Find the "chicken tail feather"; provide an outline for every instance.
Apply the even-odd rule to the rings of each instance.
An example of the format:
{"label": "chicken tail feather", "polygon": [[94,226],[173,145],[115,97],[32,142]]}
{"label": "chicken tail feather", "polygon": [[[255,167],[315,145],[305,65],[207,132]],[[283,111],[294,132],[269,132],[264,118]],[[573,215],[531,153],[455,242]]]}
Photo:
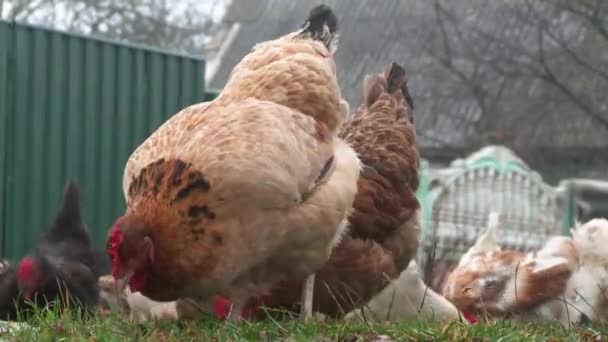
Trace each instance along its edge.
{"label": "chicken tail feather", "polygon": [[337,47],[337,39],[338,37],[337,32],[338,22],[337,18],[330,7],[326,5],[320,5],[312,9],[307,20],[302,26],[302,30],[301,35],[309,36],[311,39],[321,41],[329,49],[334,52]]}
{"label": "chicken tail feather", "polygon": [[69,235],[73,229],[80,229],[82,221],[80,202],[80,190],[76,182],[72,180],[69,180],[64,191],[62,207],[56,217],[51,229],[52,234],[64,234]]}
{"label": "chicken tail feather", "polygon": [[387,73],[388,93],[392,93],[401,88],[401,86],[405,81],[406,74],[404,69],[400,65],[393,61],[389,66],[386,75]]}
{"label": "chicken tail feather", "polygon": [[364,98],[365,104],[369,109],[379,100],[383,98],[387,93],[393,100],[393,105],[398,117],[399,118],[405,115],[413,124],[414,120],[412,112],[414,108],[414,103],[407,86],[408,81],[405,69],[394,61],[385,70],[383,74],[371,75],[367,76],[364,82]]}
{"label": "chicken tail feather", "polygon": [[402,94],[411,110],[414,111],[414,103],[412,98],[408,91],[407,84],[407,78],[405,69],[394,61],[389,66],[386,72],[387,84],[388,92],[392,94],[396,92],[397,90],[401,90]]}

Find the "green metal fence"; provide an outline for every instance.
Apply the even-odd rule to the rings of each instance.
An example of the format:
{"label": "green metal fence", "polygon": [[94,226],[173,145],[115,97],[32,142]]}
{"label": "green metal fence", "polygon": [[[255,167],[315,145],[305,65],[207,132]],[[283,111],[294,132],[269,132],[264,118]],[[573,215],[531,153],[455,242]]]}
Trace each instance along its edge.
{"label": "green metal fence", "polygon": [[213,94],[204,93],[204,78],[205,60],[136,46],[95,39],[29,26],[0,21],[0,255],[12,259],[19,258],[34,246],[41,231],[47,227],[58,207],[64,183],[69,176],[75,178],[81,185],[86,220],[98,245],[102,245],[105,233],[111,221],[125,209],[121,186],[124,165],[132,150],[169,116],[187,105],[213,98]]}
{"label": "green metal fence", "polygon": [[572,196],[565,187],[553,187],[545,183],[541,176],[505,146],[487,146],[465,158],[453,161],[449,167],[444,169],[430,169],[427,163],[422,163],[421,180],[417,195],[422,207],[422,242],[419,251],[419,264],[424,270],[425,282],[435,289],[440,289],[446,276],[466,251],[472,246],[479,235],[487,229],[488,215],[495,211],[500,213],[499,242],[502,248],[524,251],[537,250],[544,244],[549,236],[567,234],[574,223]]}

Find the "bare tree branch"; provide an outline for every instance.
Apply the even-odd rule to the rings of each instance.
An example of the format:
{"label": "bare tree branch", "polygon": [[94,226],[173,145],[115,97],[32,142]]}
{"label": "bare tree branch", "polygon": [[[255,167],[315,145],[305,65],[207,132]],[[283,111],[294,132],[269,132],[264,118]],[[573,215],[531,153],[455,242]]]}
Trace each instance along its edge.
{"label": "bare tree branch", "polygon": [[[209,0],[200,2],[190,1],[189,6],[180,5],[164,0],[25,0],[12,0],[7,19],[51,26],[85,34],[92,34],[130,42],[163,47],[185,52],[198,53],[203,50],[206,40],[199,37],[207,37],[215,32],[221,24],[215,22],[208,8],[213,11],[222,4],[223,0]],[[57,8],[61,8],[61,15],[57,15]],[[197,5],[205,3],[207,7]]]}
{"label": "bare tree branch", "polygon": [[[435,0],[432,4],[434,14],[435,28],[423,45],[424,52],[440,67],[454,77],[452,83],[443,84],[443,92],[452,88],[453,98],[464,97],[460,102],[473,101],[481,111],[481,116],[472,126],[480,139],[493,128],[498,128],[506,124],[511,125],[520,134],[527,134],[531,137],[538,138],[537,126],[553,125],[557,122],[572,122],[579,115],[589,117],[597,129],[608,130],[608,99],[600,94],[608,93],[608,63],[599,57],[608,53],[608,41],[595,39],[607,32],[608,15],[604,15],[608,2],[602,1],[539,0],[510,3],[495,3],[478,0],[468,0],[473,5],[466,8],[459,3]],[[582,136],[589,135],[585,128],[578,133]],[[480,4],[487,5],[488,13],[481,9]],[[459,90],[459,86],[468,90],[468,95]],[[555,132],[555,128],[546,130],[542,132]],[[533,126],[521,124],[534,122]]]}

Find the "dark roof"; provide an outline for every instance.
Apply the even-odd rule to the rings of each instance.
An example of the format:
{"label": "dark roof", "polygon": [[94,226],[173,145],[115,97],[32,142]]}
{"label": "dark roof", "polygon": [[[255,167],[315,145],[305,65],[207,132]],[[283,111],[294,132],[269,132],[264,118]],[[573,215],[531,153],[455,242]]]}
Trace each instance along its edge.
{"label": "dark roof", "polygon": [[[460,84],[451,81],[449,97],[445,95],[445,79],[450,76],[422,51],[424,33],[432,28],[435,23],[430,20],[420,19],[432,11],[431,1],[415,0],[327,0],[322,2],[331,6],[339,18],[340,43],[336,57],[339,81],[343,95],[354,109],[361,101],[362,82],[366,74],[381,72],[385,66],[393,60],[403,65],[408,73],[410,91],[414,99],[416,124],[419,145],[428,147],[453,146],[464,147],[473,132],[471,126],[481,115],[478,107],[468,95],[458,96]],[[232,69],[256,43],[278,37],[297,29],[316,2],[285,0],[233,0],[224,19],[226,23],[239,23],[240,29],[234,40],[229,45],[211,82],[212,88],[222,88]],[[582,115],[577,115],[576,110],[560,104],[559,111],[554,111],[541,103],[518,107],[518,101],[509,101],[496,115],[498,120],[509,115],[518,115],[523,119],[511,120],[505,136],[515,133],[512,143],[505,141],[506,145],[563,146],[608,147],[608,131],[596,127],[590,119]],[[523,81],[507,85],[508,91],[517,92],[512,98],[528,98],[539,87],[532,82]],[[536,107],[542,109],[546,124],[530,123],[535,120]]]}

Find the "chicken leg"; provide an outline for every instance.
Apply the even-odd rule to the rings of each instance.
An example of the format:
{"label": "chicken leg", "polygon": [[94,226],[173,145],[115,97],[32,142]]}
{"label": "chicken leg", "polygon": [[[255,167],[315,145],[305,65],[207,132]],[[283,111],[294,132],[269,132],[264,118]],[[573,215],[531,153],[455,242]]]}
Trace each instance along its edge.
{"label": "chicken leg", "polygon": [[309,320],[312,316],[314,288],[315,276],[315,272],[305,279],[303,288],[302,297],[301,315],[304,320]]}
{"label": "chicken leg", "polygon": [[238,302],[233,302],[230,307],[230,310],[228,314],[228,319],[233,322],[235,323],[239,323],[245,320],[243,316],[241,314],[245,305],[240,301],[236,301]]}

